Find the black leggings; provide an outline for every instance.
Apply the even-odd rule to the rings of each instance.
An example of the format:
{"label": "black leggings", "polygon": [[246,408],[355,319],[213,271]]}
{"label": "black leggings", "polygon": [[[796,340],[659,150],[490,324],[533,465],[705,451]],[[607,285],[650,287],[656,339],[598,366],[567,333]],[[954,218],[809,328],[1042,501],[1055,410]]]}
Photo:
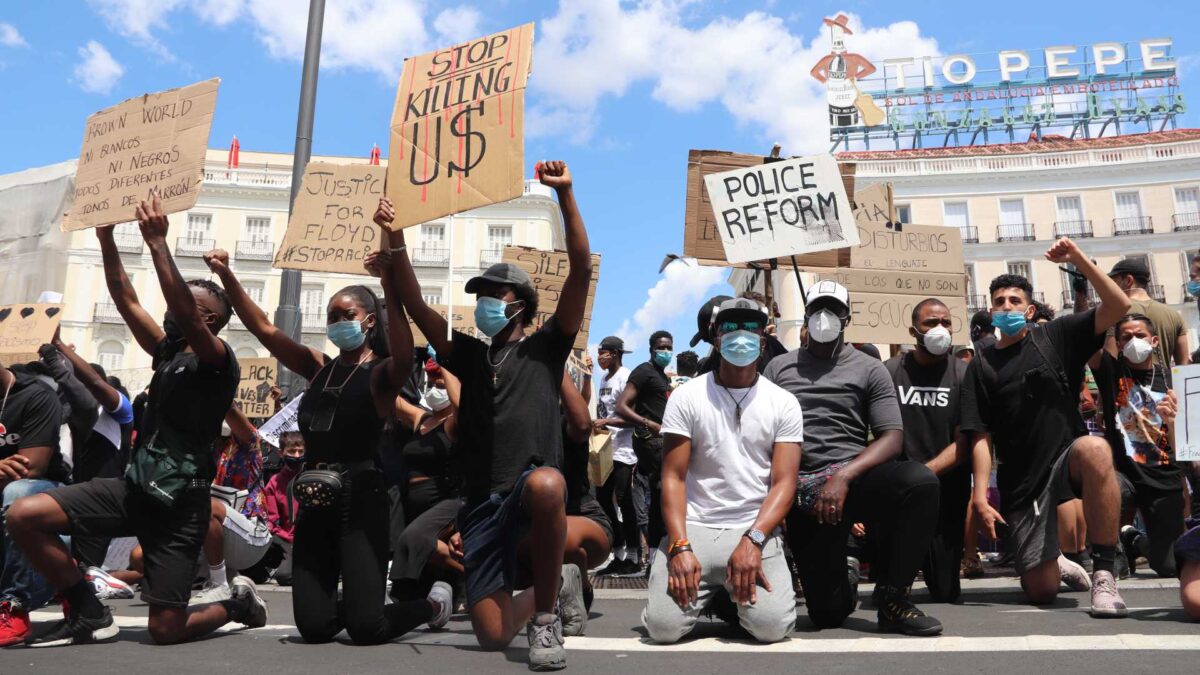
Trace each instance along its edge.
{"label": "black leggings", "polygon": [[961,465],[939,478],[941,488],[937,526],[922,567],[923,576],[933,602],[955,602],[961,594],[960,570],[964,552],[964,540],[966,515],[971,493],[970,465]]}
{"label": "black leggings", "polygon": [[861,522],[878,533],[876,564],[884,566],[878,582],[898,589],[910,586],[926,556],[937,521],[939,498],[939,483],[937,477],[921,463],[909,461],[885,462],[870,469],[850,485],[840,525],[821,525],[814,517],[792,509],[787,518],[787,539],[797,565],[810,618],[818,628],[840,627],[856,606],[856,589],[851,587],[847,574],[846,547],[849,530],[854,523]]}
{"label": "black leggings", "polygon": [[[296,626],[305,641],[311,643],[330,642],[344,627],[355,644],[379,644],[404,634],[430,619],[433,611],[428,601],[420,600],[384,605],[386,563],[389,552],[389,502],[380,471],[369,469],[345,477],[340,508],[327,510],[301,509],[296,522],[294,548],[293,583],[293,607]],[[339,578],[343,585],[343,603],[339,605],[337,597]]]}
{"label": "black leggings", "polygon": [[[1173,550],[1175,541],[1183,534],[1186,528],[1183,516],[1185,505],[1182,479],[1178,490],[1167,490],[1134,482],[1123,473],[1118,473],[1118,482],[1121,488],[1123,508],[1137,508],[1141,513],[1146,529],[1148,547],[1143,551],[1127,551],[1126,555],[1132,562],[1140,552],[1145,554],[1151,568],[1160,578],[1171,578],[1177,576],[1176,562]],[[1143,470],[1156,468],[1147,466]],[[1193,500],[1199,498],[1193,494]]]}
{"label": "black leggings", "polygon": [[649,497],[648,522],[644,532],[648,546],[652,549],[657,548],[666,534],[661,505],[661,474],[663,443],[660,435],[645,439],[639,439],[635,433],[633,445],[638,461],[636,469],[646,480]]}
{"label": "black leggings", "polygon": [[[597,490],[597,499],[614,529],[613,549],[624,547],[628,554],[632,554],[635,561],[640,561],[640,532],[634,503],[633,488],[633,477],[636,465],[629,465],[619,462],[614,462],[612,471],[605,484]],[[617,517],[619,508],[621,518],[620,524]]]}

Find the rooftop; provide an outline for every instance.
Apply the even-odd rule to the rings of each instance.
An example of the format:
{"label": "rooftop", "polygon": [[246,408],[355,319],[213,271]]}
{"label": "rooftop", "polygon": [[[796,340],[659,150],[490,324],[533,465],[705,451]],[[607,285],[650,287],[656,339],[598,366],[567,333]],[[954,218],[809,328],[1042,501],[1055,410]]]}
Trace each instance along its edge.
{"label": "rooftop", "polygon": [[1046,135],[1040,141],[1033,138],[1024,143],[978,145],[898,150],[882,150],[850,151],[835,153],[838,161],[861,161],[940,158],[979,156],[1014,155],[1120,148],[1187,141],[1200,140],[1200,129],[1178,129],[1155,132],[1084,139],[1073,139],[1058,135]]}

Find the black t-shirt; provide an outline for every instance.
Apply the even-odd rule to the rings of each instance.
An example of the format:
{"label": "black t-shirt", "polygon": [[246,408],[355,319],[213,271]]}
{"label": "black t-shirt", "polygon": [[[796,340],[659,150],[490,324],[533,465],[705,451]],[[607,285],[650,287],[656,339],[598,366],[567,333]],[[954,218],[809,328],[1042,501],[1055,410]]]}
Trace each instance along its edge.
{"label": "black t-shirt", "polygon": [[[1085,312],[1066,315],[1048,323],[1032,327],[1021,341],[1001,350],[997,343],[982,348],[968,367],[963,384],[961,430],[991,433],[1000,464],[997,477],[1003,505],[1007,509],[1025,507],[1045,488],[1053,462],[1077,438],[1088,434],[1079,412],[1079,394],[1087,361],[1103,345],[1104,335],[1094,334],[1095,308]],[[1032,331],[1044,331],[1065,371],[1068,381],[1065,392],[1052,367],[1044,362],[1033,341]]]}
{"label": "black t-shirt", "polygon": [[53,452],[45,474],[46,479],[62,482],[67,480],[69,472],[59,450],[59,436],[62,419],[62,405],[53,389],[38,377],[14,371],[15,380],[0,414],[0,459],[11,456],[26,448],[49,447]]}
{"label": "black t-shirt", "polygon": [[157,435],[159,441],[192,455],[201,472],[200,477],[212,478],[214,471],[212,447],[221,432],[222,421],[230,408],[240,381],[240,367],[232,348],[222,340],[226,359],[220,367],[203,365],[194,352],[184,351],[182,342],[171,343],[165,337],[157,346],[153,359],[154,374],[149,386],[149,395],[140,426],[138,445],[142,447]]}
{"label": "black t-shirt", "polygon": [[[1176,492],[1181,489],[1182,470],[1175,461],[1171,438],[1164,432],[1154,444],[1146,442],[1145,433],[1135,416],[1134,409],[1156,408],[1156,401],[1145,400],[1140,392],[1134,392],[1135,384],[1157,394],[1164,394],[1169,390],[1165,369],[1158,365],[1150,370],[1131,369],[1124,359],[1115,359],[1105,351],[1094,375],[1101,398],[1105,435],[1113,450],[1114,466],[1137,487]],[[1131,430],[1123,434],[1121,427],[1126,422]],[[1135,446],[1134,456],[1130,456],[1131,444]]]}
{"label": "black t-shirt", "polygon": [[924,463],[930,461],[955,440],[955,430],[960,425],[961,409],[960,399],[962,382],[966,371],[966,364],[956,358],[946,358],[928,367],[921,366],[911,352],[894,357],[885,364],[895,384],[904,426],[904,454],[908,459]]}
{"label": "black t-shirt", "polygon": [[[301,401],[298,413],[298,425],[306,445],[306,461],[311,462],[345,463],[376,459],[385,420],[378,415],[371,389],[371,381],[375,369],[385,363],[386,359],[377,358],[360,364],[347,364],[338,359],[330,359],[312,380]],[[328,432],[311,429],[315,417],[323,416],[328,409],[333,409],[333,418]],[[334,396],[325,394],[326,387],[336,391],[340,386],[340,395]]]}
{"label": "black t-shirt", "polygon": [[636,413],[640,416],[660,424],[664,414],[668,396],[670,391],[670,383],[663,370],[658,368],[651,362],[645,362],[636,367],[628,377],[627,384],[634,385],[637,391],[633,407]]}
{"label": "black t-shirt", "polygon": [[553,316],[541,328],[517,342],[508,344],[491,353],[487,344],[475,337],[456,331],[453,335],[453,353],[443,364],[462,381],[458,443],[465,475],[467,503],[476,505],[492,494],[507,494],[520,475],[532,465],[561,468],[562,444],[559,409],[559,395],[565,365],[576,337],[561,330]]}

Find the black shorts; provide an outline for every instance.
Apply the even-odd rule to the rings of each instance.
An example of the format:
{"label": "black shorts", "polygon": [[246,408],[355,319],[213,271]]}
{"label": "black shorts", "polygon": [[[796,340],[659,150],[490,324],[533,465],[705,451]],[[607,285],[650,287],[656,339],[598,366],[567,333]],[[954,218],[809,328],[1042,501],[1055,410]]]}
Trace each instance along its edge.
{"label": "black shorts", "polygon": [[150,605],[187,608],[192,583],[196,576],[199,559],[211,515],[211,504],[208,490],[193,489],[184,493],[173,506],[169,507],[132,489],[124,478],[98,478],[90,481],[52,490],[46,493],[58,503],[71,521],[70,534],[97,537],[136,536],[143,550],[145,570],[141,599]]}
{"label": "black shorts", "polygon": [[494,494],[478,505],[465,507],[459,512],[458,522],[463,541],[466,595],[468,608],[498,591],[512,592],[516,587],[518,547],[521,541],[530,532],[531,522],[522,505],[522,495],[528,476],[538,467],[531,467],[518,478],[511,491],[504,495]]}
{"label": "black shorts", "polygon": [[585,494],[577,499],[568,502],[566,510],[567,516],[583,517],[593,521],[602,529],[606,536],[609,547],[611,548],[614,538],[612,523],[604,512],[598,500],[590,494]]}

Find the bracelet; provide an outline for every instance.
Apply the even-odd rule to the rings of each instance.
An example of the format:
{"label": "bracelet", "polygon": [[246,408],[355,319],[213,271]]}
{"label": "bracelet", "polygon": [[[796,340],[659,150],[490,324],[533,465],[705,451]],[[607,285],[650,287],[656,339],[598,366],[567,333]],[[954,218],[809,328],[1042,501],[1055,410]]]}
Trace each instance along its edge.
{"label": "bracelet", "polygon": [[673,557],[679,548],[686,546],[690,548],[690,542],[686,537],[673,541],[667,553],[669,557]]}
{"label": "bracelet", "polygon": [[397,253],[402,252],[406,250],[406,245],[404,245],[397,247],[387,249],[392,253]]}
{"label": "bracelet", "polygon": [[689,544],[683,544],[681,545],[673,546],[671,550],[668,554],[668,560],[670,560],[685,552],[692,552],[694,548]]}

